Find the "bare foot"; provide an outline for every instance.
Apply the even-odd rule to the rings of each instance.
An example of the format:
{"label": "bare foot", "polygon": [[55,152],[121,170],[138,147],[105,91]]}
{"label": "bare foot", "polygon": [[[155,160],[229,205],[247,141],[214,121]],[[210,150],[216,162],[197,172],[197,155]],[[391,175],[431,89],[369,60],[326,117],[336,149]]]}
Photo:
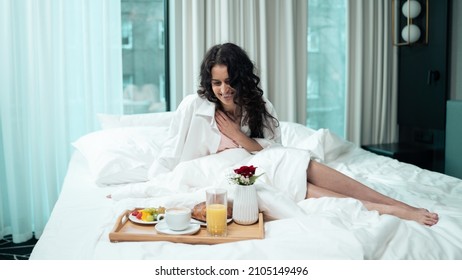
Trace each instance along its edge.
{"label": "bare foot", "polygon": [[415,221],[419,223],[424,225],[431,226],[437,224],[439,219],[438,214],[429,212],[428,209],[411,207],[412,206],[405,207],[393,205],[387,205],[368,202],[362,202],[368,210],[375,210],[382,214],[387,214],[396,216],[402,219],[410,220]]}
{"label": "bare foot", "polygon": [[438,223],[439,219],[438,214],[429,212],[428,210],[423,208],[419,208],[407,209],[399,207],[395,207],[397,208],[392,210],[392,214],[403,219],[412,220],[424,225],[431,226],[432,226]]}

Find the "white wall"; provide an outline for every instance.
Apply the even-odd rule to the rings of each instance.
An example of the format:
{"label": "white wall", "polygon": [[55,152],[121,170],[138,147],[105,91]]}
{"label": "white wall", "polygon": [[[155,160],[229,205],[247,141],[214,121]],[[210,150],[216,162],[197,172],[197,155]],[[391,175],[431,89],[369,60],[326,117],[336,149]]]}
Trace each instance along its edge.
{"label": "white wall", "polygon": [[462,81],[460,78],[462,75],[462,1],[457,0],[453,0],[452,3],[453,6],[452,11],[452,35],[451,33],[452,40],[450,52],[449,65],[451,74],[449,78],[450,99],[462,100]]}

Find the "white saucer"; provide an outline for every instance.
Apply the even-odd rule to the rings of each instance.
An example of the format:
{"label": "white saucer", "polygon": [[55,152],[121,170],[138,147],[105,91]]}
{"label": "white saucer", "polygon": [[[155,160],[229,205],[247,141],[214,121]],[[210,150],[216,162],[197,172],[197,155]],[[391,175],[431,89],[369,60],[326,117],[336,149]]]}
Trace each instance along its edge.
{"label": "white saucer", "polygon": [[190,224],[188,228],[184,230],[178,231],[176,231],[169,229],[166,223],[167,222],[159,222],[155,227],[156,231],[160,233],[172,235],[182,235],[193,234],[200,230],[200,225],[198,224]]}

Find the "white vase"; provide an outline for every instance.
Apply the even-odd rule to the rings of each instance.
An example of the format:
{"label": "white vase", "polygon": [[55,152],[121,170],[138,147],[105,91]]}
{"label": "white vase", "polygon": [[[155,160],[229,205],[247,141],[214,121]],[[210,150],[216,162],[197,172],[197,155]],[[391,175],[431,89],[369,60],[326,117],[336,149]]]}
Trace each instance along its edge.
{"label": "white vase", "polygon": [[248,225],[253,224],[258,221],[259,210],[258,207],[258,203],[255,185],[244,186],[240,185],[236,185],[234,196],[233,207],[233,213],[232,217],[234,222],[243,225]]}

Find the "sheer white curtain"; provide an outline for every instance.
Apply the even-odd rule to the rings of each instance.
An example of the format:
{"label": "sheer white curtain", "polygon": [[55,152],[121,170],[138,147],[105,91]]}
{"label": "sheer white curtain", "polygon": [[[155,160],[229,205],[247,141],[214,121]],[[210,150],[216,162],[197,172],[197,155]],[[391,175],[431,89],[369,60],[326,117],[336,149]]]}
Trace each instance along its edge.
{"label": "sheer white curtain", "polygon": [[397,129],[397,50],[392,46],[391,37],[391,5],[389,0],[356,0],[348,2],[348,61],[347,124],[346,139],[358,144],[375,144],[396,142],[398,134]]}
{"label": "sheer white curtain", "polygon": [[237,43],[247,51],[251,59],[255,62],[261,78],[261,85],[266,95],[276,107],[281,120],[293,121],[304,123],[306,114],[306,25],[307,5],[306,0],[290,0],[286,1],[274,0],[184,0],[169,2],[170,8],[170,17],[169,26],[170,30],[171,78],[171,107],[175,108],[186,94],[196,93],[198,83],[200,63],[207,49],[215,44],[229,42]]}
{"label": "sheer white curtain", "polygon": [[122,91],[120,17],[120,0],[99,1],[87,0],[1,0],[0,5],[0,60],[2,65],[0,76],[0,176],[0,237],[12,233],[14,242],[21,242],[31,238],[34,232],[39,238],[60,192],[60,188],[72,150],[70,143],[82,135],[97,128],[96,112],[122,113]]}

